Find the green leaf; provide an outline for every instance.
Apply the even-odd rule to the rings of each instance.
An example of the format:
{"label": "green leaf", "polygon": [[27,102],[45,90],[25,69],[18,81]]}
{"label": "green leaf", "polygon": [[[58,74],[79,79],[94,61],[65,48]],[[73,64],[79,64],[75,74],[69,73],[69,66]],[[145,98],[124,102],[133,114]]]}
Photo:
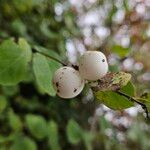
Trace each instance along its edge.
{"label": "green leaf", "polygon": [[47,123],[46,121],[43,117],[36,115],[29,114],[25,116],[27,127],[31,133],[34,137],[40,140],[46,137],[47,135]]}
{"label": "green leaf", "polygon": [[59,63],[51,59],[47,59],[50,69],[52,73],[53,74],[54,74],[56,70],[60,68],[62,65]]}
{"label": "green leaf", "polygon": [[24,79],[26,74],[29,60],[28,50],[24,48],[24,50],[11,40],[5,40],[0,46],[0,84],[5,85],[12,85],[16,84]]}
{"label": "green leaf", "polygon": [[31,138],[24,136],[25,137],[21,136],[17,136],[19,137],[15,138],[14,142],[11,148],[11,150],[37,150],[37,148],[36,144]]}
{"label": "green leaf", "polygon": [[32,0],[32,5],[34,6],[43,4],[44,0]]}
{"label": "green leaf", "polygon": [[74,27],[74,22],[73,17],[71,13],[66,13],[64,16],[64,20],[66,25],[69,29],[73,29]]}
{"label": "green leaf", "polygon": [[129,101],[126,97],[120,95],[115,92],[111,91],[99,91],[94,93],[96,97],[97,101],[98,101],[102,103],[108,107],[115,110],[120,110],[128,108],[133,106],[133,103]]}
{"label": "green leaf", "polygon": [[135,95],[135,89],[134,85],[130,82],[128,82],[128,84],[119,90],[122,92],[132,97],[136,96]]}
{"label": "green leaf", "polygon": [[112,52],[116,53],[117,54],[121,57],[125,57],[130,51],[130,49],[129,48],[125,48],[119,45],[116,45],[112,47]]}
{"label": "green leaf", "polygon": [[32,55],[32,51],[30,46],[24,38],[19,38],[19,39],[18,43],[20,48],[26,52],[26,56],[24,57],[26,57],[28,62],[31,61]]}
{"label": "green leaf", "polygon": [[93,132],[89,132],[85,131],[82,133],[82,138],[84,142],[85,146],[87,150],[92,150],[92,142],[95,136]]}
{"label": "green leaf", "polygon": [[36,48],[36,51],[44,53],[52,57],[54,57],[60,60],[61,60],[60,56],[53,50],[50,50],[44,47],[35,45],[34,48],[35,50]]}
{"label": "green leaf", "polygon": [[24,35],[26,35],[27,29],[26,25],[19,19],[17,19],[13,21],[11,25],[12,26],[12,30],[16,33],[23,36]]}
{"label": "green leaf", "polygon": [[[54,60],[49,58],[47,58],[48,63],[51,71],[53,75],[55,71],[61,67],[62,67],[62,64],[61,64]],[[47,54],[52,57],[57,58],[59,61],[60,59],[60,58],[58,54],[56,52],[52,51],[49,50],[42,47],[37,46],[39,47],[36,46],[35,48],[42,52],[46,53]]]}
{"label": "green leaf", "polygon": [[59,33],[55,32],[54,33],[51,29],[50,31],[49,24],[49,19],[43,19],[43,20],[40,26],[40,29],[44,36],[45,35],[47,38],[54,39],[52,40],[60,38]]}
{"label": "green leaf", "polygon": [[7,105],[7,100],[4,96],[0,96],[0,113],[3,112],[4,108],[5,109]]}
{"label": "green leaf", "polygon": [[123,87],[127,85],[127,84],[131,79],[131,74],[123,72],[119,72],[115,73],[111,72],[113,73],[109,73],[104,76],[104,77],[99,80],[92,82],[89,83],[93,90],[96,91],[108,91],[110,90],[115,91],[122,88]]}
{"label": "green leaf", "polygon": [[6,145],[2,145],[0,150],[6,150],[7,148],[7,146]]}
{"label": "green leaf", "polygon": [[49,140],[48,141],[50,142],[48,142],[51,149],[52,150],[60,150],[61,149],[58,142],[58,135],[59,137],[58,132],[58,128],[57,124],[53,121],[50,121],[48,124],[48,132],[47,130],[48,134],[48,138]]}
{"label": "green leaf", "polygon": [[22,123],[20,117],[11,110],[8,112],[9,125],[13,130],[18,131],[22,129]]}
{"label": "green leaf", "polygon": [[80,127],[77,122],[71,119],[67,125],[67,135],[69,142],[73,144],[77,144],[81,141],[82,135],[82,131]]}
{"label": "green leaf", "polygon": [[40,5],[44,0],[27,0],[29,1],[23,0],[14,0],[12,1],[14,6],[19,12],[24,13],[31,10],[36,6]]}
{"label": "green leaf", "polygon": [[19,91],[19,86],[17,85],[13,86],[2,86],[2,90],[4,94],[4,95],[8,96],[12,96],[18,93]]}
{"label": "green leaf", "polygon": [[56,93],[52,85],[52,75],[53,73],[51,71],[47,60],[46,57],[40,54],[36,53],[33,58],[33,70],[38,84],[39,88],[45,92],[46,93],[52,96],[54,96]]}

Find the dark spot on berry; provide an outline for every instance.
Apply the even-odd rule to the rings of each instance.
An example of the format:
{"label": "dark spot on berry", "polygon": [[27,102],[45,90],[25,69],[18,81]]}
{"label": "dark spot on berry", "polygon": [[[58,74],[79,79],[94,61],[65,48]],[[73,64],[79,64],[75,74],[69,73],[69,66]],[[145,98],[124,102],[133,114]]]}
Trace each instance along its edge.
{"label": "dark spot on berry", "polygon": [[105,62],[105,59],[103,59],[102,62]]}
{"label": "dark spot on berry", "polygon": [[62,79],[62,77],[59,78]]}
{"label": "dark spot on berry", "polygon": [[75,88],[74,91],[74,93],[78,90]]}
{"label": "dark spot on berry", "polygon": [[56,82],[56,87],[60,86],[59,85],[59,82]]}
{"label": "dark spot on berry", "polygon": [[57,91],[58,94],[60,92],[58,88]]}
{"label": "dark spot on berry", "polygon": [[65,68],[67,67],[63,68],[64,70],[68,68]]}
{"label": "dark spot on berry", "polygon": [[76,65],[72,65],[72,66],[75,70],[79,70],[79,67]]}
{"label": "dark spot on berry", "polygon": [[64,74],[64,72],[61,73]]}

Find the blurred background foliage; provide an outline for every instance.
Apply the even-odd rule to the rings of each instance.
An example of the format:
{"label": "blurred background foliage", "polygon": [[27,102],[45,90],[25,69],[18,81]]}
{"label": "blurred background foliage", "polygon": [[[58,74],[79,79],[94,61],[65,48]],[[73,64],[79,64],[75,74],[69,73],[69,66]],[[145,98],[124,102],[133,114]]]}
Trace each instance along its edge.
{"label": "blurred background foliage", "polygon": [[[110,71],[115,72],[120,70],[132,73],[132,80],[137,91],[137,95],[141,95],[142,93],[150,90],[150,27],[150,4],[149,0],[71,0],[67,1],[63,0],[0,0],[0,42],[6,39],[13,38],[17,41],[21,37],[27,40],[30,45],[39,50],[50,54],[62,60],[71,64],[76,64],[78,56],[84,53],[85,50],[102,50],[107,56],[110,67]],[[95,102],[91,91],[84,90],[82,94],[75,98],[70,100],[63,100],[56,96],[54,97],[44,94],[42,92],[37,85],[30,69],[24,81],[15,86],[0,86],[0,150],[38,150],[83,149],[91,150],[92,149],[121,150],[131,149],[150,150],[150,129],[149,122],[144,119],[142,109],[138,106],[132,107],[123,111],[114,111],[101,104]],[[53,73],[60,65],[54,61],[49,61]]]}

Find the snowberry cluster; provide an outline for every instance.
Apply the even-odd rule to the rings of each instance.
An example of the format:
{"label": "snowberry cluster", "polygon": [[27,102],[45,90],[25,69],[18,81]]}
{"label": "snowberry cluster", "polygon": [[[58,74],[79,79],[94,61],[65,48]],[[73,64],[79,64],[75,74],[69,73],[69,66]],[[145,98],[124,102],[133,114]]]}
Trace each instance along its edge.
{"label": "snowberry cluster", "polygon": [[66,66],[60,68],[54,73],[53,82],[54,89],[57,91],[57,95],[63,98],[71,98],[75,97],[79,94],[80,94],[83,89],[85,84],[85,80],[94,81],[95,81],[106,75],[106,74],[108,70],[108,65],[107,60],[105,56],[102,52],[96,51],[87,51],[80,57],[79,62],[79,71],[78,71],[71,67]]}

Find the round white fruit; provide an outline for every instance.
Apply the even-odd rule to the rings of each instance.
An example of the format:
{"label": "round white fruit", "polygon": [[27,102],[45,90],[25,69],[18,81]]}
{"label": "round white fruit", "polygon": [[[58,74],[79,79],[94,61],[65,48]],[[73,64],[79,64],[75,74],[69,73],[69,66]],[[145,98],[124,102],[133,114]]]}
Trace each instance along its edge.
{"label": "round white fruit", "polygon": [[108,71],[108,65],[106,57],[102,52],[96,51],[88,51],[86,52],[80,57],[79,62],[79,71],[81,75],[84,79],[90,80],[92,81],[97,80],[104,76],[105,76]]}
{"label": "round white fruit", "polygon": [[54,88],[57,92],[57,95],[63,98],[71,98],[75,97],[83,90],[84,86],[85,82],[84,84],[84,79],[82,79],[78,71],[77,72],[74,68],[70,67],[63,67],[59,68],[54,74],[53,79],[53,84]]}

